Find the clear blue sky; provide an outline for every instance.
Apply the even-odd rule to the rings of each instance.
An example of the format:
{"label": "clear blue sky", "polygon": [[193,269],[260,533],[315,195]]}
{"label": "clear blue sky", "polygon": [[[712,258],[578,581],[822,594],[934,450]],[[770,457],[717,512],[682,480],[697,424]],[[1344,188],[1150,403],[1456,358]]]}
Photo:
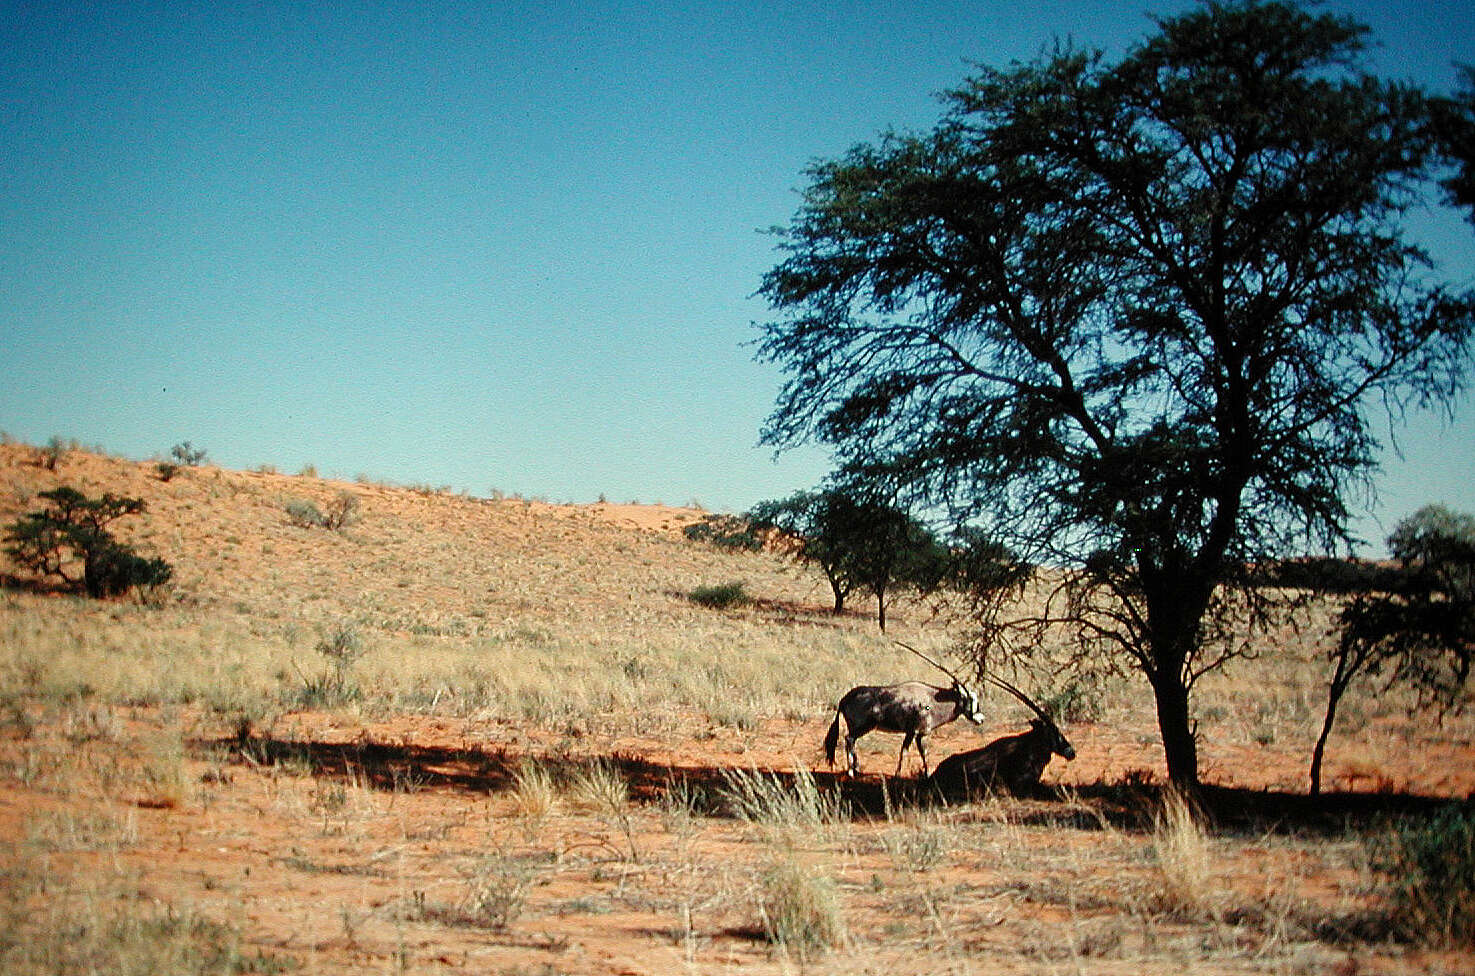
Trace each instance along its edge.
{"label": "clear blue sky", "polygon": [[[1146,14],[1184,10],[1184,2],[703,2],[80,4],[0,1],[0,431],[37,444],[56,434],[145,459],[188,439],[222,464],[453,486],[480,495],[496,490],[564,501],[693,501],[728,511],[816,484],[828,467],[818,450],[774,458],[756,440],[782,378],[747,346],[766,310],[752,294],[778,255],[761,229],[786,222],[796,208],[805,165],[889,129],[927,129],[940,115],[934,93],[960,82],[971,64],[1028,59],[1059,35],[1115,51],[1152,29]],[[1456,60],[1475,61],[1475,14],[1469,3],[1330,2],[1375,28],[1377,70],[1448,89]],[[1475,408],[1467,399],[1452,425],[1423,416],[1404,439],[1406,461],[1390,455],[1370,538],[1427,500],[1475,511]],[[1475,233],[1452,220],[1430,240],[1457,280],[1475,279]]]}

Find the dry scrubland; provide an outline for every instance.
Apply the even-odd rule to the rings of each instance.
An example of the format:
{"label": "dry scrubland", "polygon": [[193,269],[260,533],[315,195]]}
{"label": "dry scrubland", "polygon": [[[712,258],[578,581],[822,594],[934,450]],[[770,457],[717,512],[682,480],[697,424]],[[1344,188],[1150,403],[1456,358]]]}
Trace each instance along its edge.
{"label": "dry scrubland", "polygon": [[[1475,952],[1416,948],[1390,937],[1382,878],[1369,853],[1383,811],[1466,794],[1475,786],[1471,719],[1411,723],[1394,697],[1352,696],[1328,756],[1327,783],[1341,794],[1314,808],[1298,801],[1324,697],[1317,628],[1268,640],[1261,658],[1205,682],[1197,693],[1206,780],[1223,786],[1209,827],[1164,801],[1154,723],[1144,684],[1126,680],[1095,692],[1091,715],[1066,726],[1081,755],[1046,772],[1055,797],[946,806],[918,801],[907,782],[836,783],[817,749],[836,699],[850,685],[926,674],[877,632],[865,606],[841,620],[827,615],[823,580],[766,554],[724,554],[683,540],[679,529],[701,513],[653,506],[564,506],[199,467],[162,482],[152,466],[72,450],[53,473],[32,463],[32,448],[0,445],[0,519],[7,524],[55,485],[144,497],[149,511],[118,524],[119,536],[175,565],[175,587],[157,604],[97,603],[10,588],[0,596],[0,968],[7,972],[1002,973],[1449,973],[1475,970]],[[990,697],[991,727],[948,726],[933,738],[933,760],[1024,725],[1019,706]],[[358,498],[358,521],[339,532],[290,524],[291,501],[327,504],[345,490]],[[898,605],[891,636],[939,649],[950,640],[929,607]],[[740,581],[756,603],[718,612],[688,599],[695,588]],[[890,771],[899,739],[875,734],[861,743],[867,773]]]}

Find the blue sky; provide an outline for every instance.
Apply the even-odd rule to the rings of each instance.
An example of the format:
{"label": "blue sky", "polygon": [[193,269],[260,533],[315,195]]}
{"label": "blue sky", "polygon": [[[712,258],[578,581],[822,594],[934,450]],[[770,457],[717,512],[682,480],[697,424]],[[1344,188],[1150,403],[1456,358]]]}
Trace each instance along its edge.
{"label": "blue sky", "polygon": [[[576,501],[660,501],[734,510],[817,483],[828,467],[817,449],[774,458],[756,439],[783,377],[752,359],[759,277],[778,260],[768,228],[794,214],[805,165],[889,129],[927,129],[940,115],[934,94],[963,80],[971,63],[1029,59],[1059,35],[1115,51],[1152,29],[1146,14],[1185,10],[1184,2],[473,3],[0,3],[0,431],[37,444],[56,434],[145,459],[188,439],[222,465],[296,470]],[[1427,500],[1475,511],[1475,406],[1466,400],[1452,423],[1418,416],[1380,482],[1380,500],[1362,531],[1372,539]],[[1475,61],[1475,14],[1468,3],[1331,3],[1374,27],[1377,71],[1447,89],[1455,60]],[[1475,280],[1475,233],[1451,220],[1432,229],[1430,243],[1458,281]]]}

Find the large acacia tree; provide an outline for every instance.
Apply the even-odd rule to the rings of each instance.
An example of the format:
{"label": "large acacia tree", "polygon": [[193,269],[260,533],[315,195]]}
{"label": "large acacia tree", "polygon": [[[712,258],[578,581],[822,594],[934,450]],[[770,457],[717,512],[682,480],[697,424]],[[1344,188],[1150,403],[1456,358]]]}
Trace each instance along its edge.
{"label": "large acacia tree", "polygon": [[1118,60],[1065,46],[1003,70],[983,69],[946,97],[947,112],[931,133],[887,136],[812,167],[802,207],[782,234],[784,256],[760,287],[776,315],[763,328],[759,354],[790,374],[763,437],[779,448],[817,439],[832,446],[849,475],[907,485],[918,504],[947,505],[1031,562],[1065,570],[1069,597],[1044,616],[1068,621],[1082,648],[1117,651],[1151,683],[1171,779],[1194,786],[1199,762],[1189,694],[1197,677],[1243,648],[1244,630],[1231,613],[1257,598],[1240,584],[1245,567],[1294,552],[1346,543],[1349,497],[1366,484],[1379,450],[1373,416],[1452,398],[1464,383],[1475,298],[1449,289],[1403,227],[1405,210],[1429,197],[1439,153],[1425,92],[1369,76],[1358,67],[1365,27],[1285,3],[1213,3],[1169,20]]}

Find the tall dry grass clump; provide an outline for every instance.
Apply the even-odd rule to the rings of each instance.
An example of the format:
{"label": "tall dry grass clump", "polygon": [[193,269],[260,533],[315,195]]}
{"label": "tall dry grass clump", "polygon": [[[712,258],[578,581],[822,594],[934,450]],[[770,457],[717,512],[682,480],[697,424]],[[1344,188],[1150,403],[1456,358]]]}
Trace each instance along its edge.
{"label": "tall dry grass clump", "polygon": [[833,878],[822,867],[803,863],[795,851],[785,850],[779,854],[761,877],[758,901],[758,912],[765,938],[781,951],[806,961],[813,954],[839,947],[847,935],[838,889]]}
{"label": "tall dry grass clump", "polygon": [[844,800],[837,792],[821,792],[810,770],[798,763],[793,774],[788,780],[778,774],[738,769],[723,770],[723,798],[736,817],[756,827],[770,840],[787,841],[794,836],[820,840],[833,836],[837,830],[849,826],[849,812]]}
{"label": "tall dry grass clump", "polygon": [[1155,909],[1165,913],[1190,918],[1209,918],[1216,914],[1212,886],[1212,862],[1209,840],[1202,822],[1202,817],[1193,800],[1178,789],[1171,787],[1164,791],[1160,808],[1156,814],[1152,842],[1156,871]]}
{"label": "tall dry grass clump", "polygon": [[552,774],[544,763],[525,759],[519,766],[513,776],[512,798],[519,816],[534,825],[539,825],[556,811],[558,803],[558,790]]}

